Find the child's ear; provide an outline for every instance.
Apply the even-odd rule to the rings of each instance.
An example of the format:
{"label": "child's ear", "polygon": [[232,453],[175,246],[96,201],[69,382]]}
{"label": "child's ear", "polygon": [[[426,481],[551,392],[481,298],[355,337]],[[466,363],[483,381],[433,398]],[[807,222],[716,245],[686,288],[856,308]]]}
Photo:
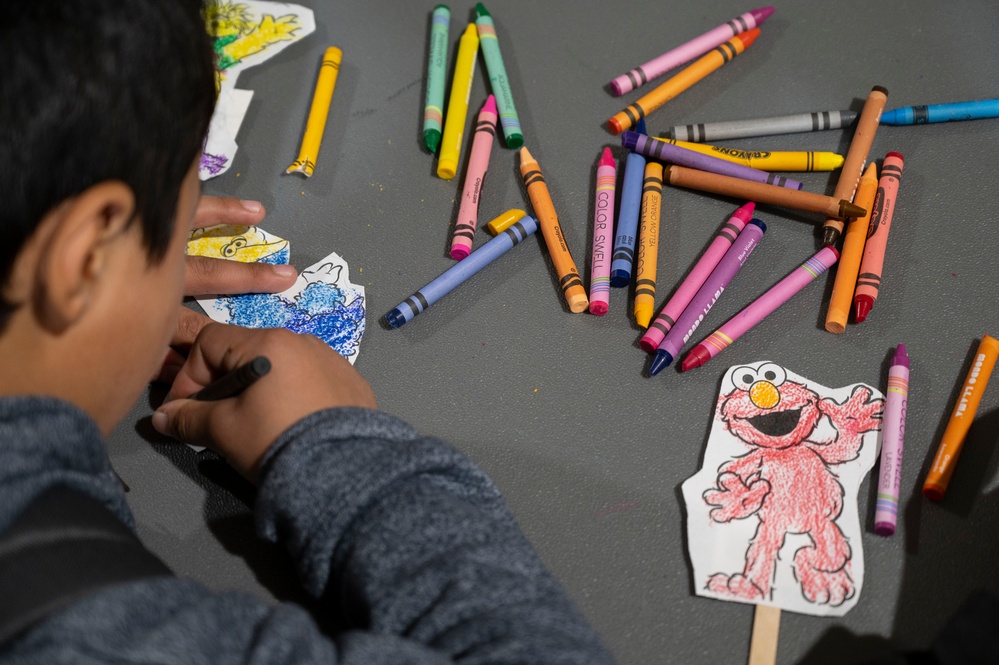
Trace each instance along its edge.
{"label": "child's ear", "polygon": [[113,252],[124,245],[117,242],[126,230],[134,215],[135,201],[132,190],[121,181],[105,181],[89,188],[60,207],[46,246],[42,249],[36,277],[38,287],[35,304],[42,324],[54,332],[64,331],[83,316],[91,302]]}

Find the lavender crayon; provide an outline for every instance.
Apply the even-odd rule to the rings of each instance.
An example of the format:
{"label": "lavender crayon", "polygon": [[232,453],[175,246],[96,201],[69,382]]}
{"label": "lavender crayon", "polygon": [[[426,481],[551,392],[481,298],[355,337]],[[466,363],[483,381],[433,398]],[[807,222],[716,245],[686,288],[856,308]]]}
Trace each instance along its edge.
{"label": "lavender crayon", "polygon": [[874,533],[883,536],[892,536],[896,529],[900,488],[902,455],[908,392],[910,360],[904,344],[899,344],[894,355],[888,376],[888,385],[883,417],[882,436],[882,447],[880,460],[879,481],[874,522]]}

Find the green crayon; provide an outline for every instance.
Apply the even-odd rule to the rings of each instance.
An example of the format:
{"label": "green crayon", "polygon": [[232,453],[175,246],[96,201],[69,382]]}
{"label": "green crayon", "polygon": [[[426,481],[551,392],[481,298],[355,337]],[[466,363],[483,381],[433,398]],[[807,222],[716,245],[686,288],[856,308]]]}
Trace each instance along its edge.
{"label": "green crayon", "polygon": [[508,148],[520,148],[524,142],[521,126],[519,121],[491,15],[481,3],[477,3],[475,8],[477,29],[480,40],[481,50],[484,56],[492,90],[497,104],[505,142]]}
{"label": "green crayon", "polygon": [[441,141],[443,121],[443,108],[445,93],[448,41],[450,14],[448,6],[440,4],[434,8],[431,25],[423,132],[423,140],[430,153],[436,153]]}

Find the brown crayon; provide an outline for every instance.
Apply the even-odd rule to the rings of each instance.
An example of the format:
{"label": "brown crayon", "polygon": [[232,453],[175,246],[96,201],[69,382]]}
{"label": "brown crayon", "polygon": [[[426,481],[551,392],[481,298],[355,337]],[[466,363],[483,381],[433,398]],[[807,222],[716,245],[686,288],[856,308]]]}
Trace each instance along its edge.
{"label": "brown crayon", "polygon": [[574,313],[580,313],[588,308],[589,302],[575,263],[572,258],[560,227],[555,209],[538,163],[524,146],[520,151],[520,171],[540,227],[559,279],[560,285],[570,309]]}
{"label": "brown crayon", "polygon": [[815,213],[839,219],[850,217],[861,217],[867,214],[866,210],[848,201],[829,196],[726,176],[674,165],[664,165],[664,180],[673,185],[729,196],[739,199],[771,204]]}
{"label": "brown crayon", "polygon": [[[856,124],[856,128],[852,139],[833,194],[835,198],[852,201],[855,194],[869,154],[882,112],[887,102],[888,90],[881,86],[874,86],[868,96]],[[823,224],[822,235],[822,244],[826,246],[835,244],[844,228],[843,218],[832,216]]]}

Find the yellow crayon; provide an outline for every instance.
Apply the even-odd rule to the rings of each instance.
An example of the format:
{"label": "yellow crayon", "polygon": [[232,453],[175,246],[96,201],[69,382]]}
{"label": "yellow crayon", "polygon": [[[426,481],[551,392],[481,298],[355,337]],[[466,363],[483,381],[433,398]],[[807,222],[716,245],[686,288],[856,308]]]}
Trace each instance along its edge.
{"label": "yellow crayon", "polygon": [[556,212],[538,163],[525,146],[520,149],[520,171],[536,217],[558,277],[559,284],[571,312],[578,313],[588,310],[589,302],[575,263],[572,258],[560,226]]}
{"label": "yellow crayon", "polygon": [[924,480],[923,495],[934,501],[942,500],[947,489],[966,436],[974,419],[990,377],[999,357],[999,340],[985,334],[977,350],[953,411],[941,439],[930,470]]}
{"label": "yellow crayon", "polygon": [[634,312],[637,323],[643,328],[648,328],[655,308],[656,280],[663,183],[663,169],[660,163],[649,161],[645,166],[640,220],[639,243],[636,272]]}
{"label": "yellow crayon", "polygon": [[489,222],[486,226],[490,234],[495,236],[507,229],[514,223],[518,221],[526,215],[525,211],[517,209],[510,209],[499,215]]}
{"label": "yellow crayon", "polygon": [[654,137],[658,140],[745,166],[767,171],[797,171],[806,172],[831,171],[842,167],[845,158],[841,155],[832,152],[818,151],[756,151],[710,145],[660,137]]}
{"label": "yellow crayon", "polygon": [[313,174],[324,132],[342,58],[342,51],[336,47],[328,47],[324,54],[298,158],[286,170],[286,174],[297,172],[309,178]]}
{"label": "yellow crayon", "polygon": [[459,42],[453,79],[445,119],[444,131],[441,144],[437,173],[440,178],[449,180],[456,175],[463,137],[474,72],[474,67],[479,44],[479,37],[475,23],[469,23]]}
{"label": "yellow crayon", "polygon": [[872,162],[861,177],[854,203],[867,211],[864,216],[857,218],[850,218],[847,225],[842,250],[836,271],[833,290],[825,321],[825,330],[835,333],[842,333],[845,329],[849,314],[852,309],[853,297],[862,258],[878,183],[876,165]]}

